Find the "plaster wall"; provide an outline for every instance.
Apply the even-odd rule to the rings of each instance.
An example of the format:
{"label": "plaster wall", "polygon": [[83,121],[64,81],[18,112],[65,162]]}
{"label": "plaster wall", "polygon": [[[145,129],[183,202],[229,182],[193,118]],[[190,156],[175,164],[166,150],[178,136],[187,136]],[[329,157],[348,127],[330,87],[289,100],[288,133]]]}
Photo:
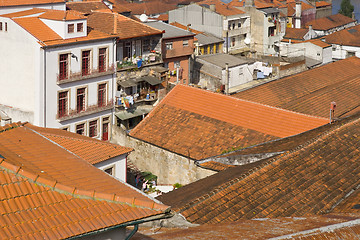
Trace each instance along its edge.
{"label": "plaster wall", "polygon": [[[0,82],[1,86],[0,97],[0,104],[6,105],[15,108],[21,109],[21,111],[33,114],[35,110],[35,95],[40,93],[36,87],[36,80],[40,79],[40,46],[37,42],[37,40],[18,25],[8,18],[0,17],[0,22],[3,22],[3,31],[0,31]],[[7,31],[4,30],[5,23],[7,23]]]}
{"label": "plaster wall", "polygon": [[356,57],[360,57],[360,47],[339,45],[335,44],[333,44],[332,51],[332,59],[336,60],[343,59],[344,59],[352,55],[353,54],[355,54]]}
{"label": "plaster wall", "polygon": [[123,180],[121,181],[126,182],[126,167],[127,158],[126,160],[127,154],[123,154],[123,155],[118,156],[108,160],[95,164],[93,165],[99,169],[103,170],[103,171],[109,168],[113,168],[113,176],[118,179]]}
{"label": "plaster wall", "polygon": [[150,144],[124,135],[124,131],[118,127],[113,127],[113,142],[125,146],[136,149],[127,158],[138,168],[143,171],[149,171],[158,177],[158,184],[171,184],[179,183],[185,185],[216,173],[216,172],[198,167],[195,165],[193,160],[187,158]]}
{"label": "plaster wall", "polygon": [[[61,21],[45,19],[41,19],[45,24],[64,39],[79,37],[83,37],[87,35],[87,30],[86,32],[87,26],[87,22],[86,20],[66,21]],[[70,24],[74,24],[74,32],[72,33],[68,33],[68,25]],[[83,23],[83,31],[81,31],[77,32],[77,23]]]}

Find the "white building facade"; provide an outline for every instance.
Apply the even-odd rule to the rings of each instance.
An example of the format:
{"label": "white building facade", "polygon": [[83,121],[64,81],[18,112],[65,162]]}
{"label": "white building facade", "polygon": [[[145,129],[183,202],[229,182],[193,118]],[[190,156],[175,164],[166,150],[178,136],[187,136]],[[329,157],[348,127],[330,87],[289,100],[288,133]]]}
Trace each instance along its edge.
{"label": "white building facade", "polygon": [[[0,17],[0,22],[3,27],[0,31],[0,82],[3,86],[0,95],[0,108],[16,121],[28,121],[38,126],[64,129],[84,135],[105,140],[109,139],[110,129],[112,118],[115,84],[114,49],[115,41],[113,37],[102,34],[88,33],[85,18],[72,16],[64,11],[47,11],[39,13],[34,12],[29,15],[19,17],[5,16]],[[67,19],[58,18],[59,13],[62,12]]]}

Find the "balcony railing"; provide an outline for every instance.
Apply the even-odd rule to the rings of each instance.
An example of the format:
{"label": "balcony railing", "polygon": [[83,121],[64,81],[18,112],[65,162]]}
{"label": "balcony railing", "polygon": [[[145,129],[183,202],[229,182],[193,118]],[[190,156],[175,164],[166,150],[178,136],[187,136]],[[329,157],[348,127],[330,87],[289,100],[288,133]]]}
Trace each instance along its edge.
{"label": "balcony railing", "polygon": [[114,64],[113,64],[109,66],[104,70],[100,71],[99,69],[90,69],[90,71],[86,74],[81,73],[83,72],[70,72],[64,79],[63,75],[61,78],[59,74],[57,74],[57,84],[60,84],[72,82],[80,80],[82,80],[97,77],[115,73],[115,68]]}
{"label": "balcony railing", "polygon": [[[127,96],[128,98],[129,96],[133,97],[133,105],[128,105],[130,106],[125,108],[130,108],[136,107],[142,105],[152,104],[154,102],[158,99],[158,93],[154,91],[148,91],[147,93],[143,94],[135,94]],[[117,98],[115,103],[115,107],[122,109],[124,108],[125,109],[124,103],[123,105],[121,102],[121,98]]]}
{"label": "balcony railing", "polygon": [[87,106],[84,111],[80,111],[80,112],[76,109],[70,109],[67,113],[60,116],[58,113],[56,117],[59,121],[63,121],[71,119],[88,115],[98,112],[111,109],[115,106],[114,105],[113,100],[109,100],[111,101],[106,102],[102,105],[96,104]]}
{"label": "balcony railing", "polygon": [[146,56],[141,57],[125,58],[121,61],[117,62],[117,70],[123,70],[127,69],[138,68],[146,66],[151,66],[149,65],[156,64],[162,62],[162,55],[158,52],[154,52]]}

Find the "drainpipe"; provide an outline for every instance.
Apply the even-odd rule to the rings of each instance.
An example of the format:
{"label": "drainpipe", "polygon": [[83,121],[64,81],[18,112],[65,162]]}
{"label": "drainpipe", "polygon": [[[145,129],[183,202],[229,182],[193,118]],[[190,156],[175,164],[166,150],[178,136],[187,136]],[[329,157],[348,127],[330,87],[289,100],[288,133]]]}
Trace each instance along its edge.
{"label": "drainpipe", "polygon": [[131,231],[131,233],[124,239],[127,240],[131,239],[138,230],[138,224],[134,225],[134,229]]}
{"label": "drainpipe", "polygon": [[[118,39],[114,38],[113,45],[113,61],[115,73],[112,74],[112,96],[113,106],[111,109],[111,119],[110,123],[109,136],[110,134],[108,141],[112,140],[112,131],[115,119],[115,105],[114,100],[115,102],[114,96],[114,92],[115,92],[117,88],[116,88],[117,70],[116,55],[117,51],[116,47],[118,46],[116,44],[117,40]],[[114,79],[115,77],[115,81]]]}
{"label": "drainpipe", "polygon": [[228,95],[229,95],[229,67],[228,65],[230,64],[226,63],[225,72],[226,79],[225,80],[225,94]]}
{"label": "drainpipe", "polygon": [[43,75],[44,81],[44,126],[46,129],[46,48],[43,48],[44,52],[44,77]]}

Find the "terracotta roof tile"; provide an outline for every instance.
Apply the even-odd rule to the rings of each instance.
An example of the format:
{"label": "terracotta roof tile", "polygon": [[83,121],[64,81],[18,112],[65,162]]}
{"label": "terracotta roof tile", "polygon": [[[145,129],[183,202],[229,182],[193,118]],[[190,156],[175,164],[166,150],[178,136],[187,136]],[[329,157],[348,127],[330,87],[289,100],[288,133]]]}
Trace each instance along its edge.
{"label": "terracotta roof tile", "polygon": [[154,0],[152,1],[148,1],[134,2],[130,3],[125,1],[122,5],[128,9],[130,9],[132,14],[137,15],[143,14],[144,13],[149,16],[150,15],[155,15],[159,14],[166,13],[169,11],[177,8],[177,4],[175,3],[168,3],[161,0]]}
{"label": "terracotta roof tile", "polygon": [[318,1],[316,2],[315,3],[317,8],[325,7],[330,6],[332,6],[332,4],[328,2],[324,1]]}
{"label": "terracotta roof tile", "polygon": [[214,4],[215,6],[215,12],[219,14],[224,16],[228,16],[240,14],[244,14],[245,12],[241,10],[223,2],[219,0],[206,0],[196,3],[201,6],[205,6],[207,7],[210,5]]}
{"label": "terracotta roof tile", "polygon": [[56,20],[64,21],[65,20],[75,20],[86,19],[86,18],[81,12],[70,10],[64,11],[56,10],[52,10],[50,11],[46,11],[42,14],[41,14],[39,18],[43,19]]}
{"label": "terracotta roof tile", "polygon": [[[277,1],[272,2],[274,3],[265,2],[267,1],[258,0],[254,0],[254,2],[255,8],[259,9],[275,7],[276,7],[279,5],[274,2],[280,3]],[[245,1],[231,1],[228,5],[232,7],[244,7],[245,3]]]}
{"label": "terracotta roof tile", "polygon": [[[172,25],[176,27],[180,28],[184,30],[187,30],[187,26],[181,24],[177,22],[174,22],[169,24]],[[202,34],[203,32],[195,30],[196,29],[189,28],[189,31],[196,34]]]}
{"label": "terracotta roof tile", "polygon": [[324,37],[326,42],[329,44],[335,44],[349,46],[360,46],[360,25],[358,25],[353,27],[341,30],[328,35]]}
{"label": "terracotta roof tile", "polygon": [[88,161],[89,163],[94,164],[110,159],[114,157],[129,153],[134,150],[131,148],[125,147],[118,145],[82,136],[81,135],[65,131],[58,129],[54,129],[42,128],[36,127],[30,124],[26,124],[25,126],[35,130],[40,133],[45,137],[53,141],[72,152],[78,156]]}
{"label": "terracotta roof tile", "polygon": [[0,152],[3,157],[0,161],[0,209],[1,213],[0,220],[2,227],[0,231],[1,238],[12,239],[18,238],[25,239],[43,238],[50,239],[63,239],[141,219],[166,213],[167,206],[154,201],[138,191],[97,169],[82,159],[55,144],[39,132],[26,126],[20,126],[0,133]]}
{"label": "terracotta roof tile", "polygon": [[0,7],[14,6],[25,5],[33,5],[44,4],[61,3],[65,3],[65,0],[1,0],[0,3]]}
{"label": "terracotta roof tile", "polygon": [[109,10],[109,9],[104,2],[100,1],[93,1],[89,2],[67,2],[66,5],[67,9],[74,10],[83,13],[87,14],[93,12],[93,11],[104,10]]}
{"label": "terracotta roof tile", "polygon": [[340,117],[347,116],[359,111],[360,109],[358,104],[360,100],[360,80],[359,76],[360,70],[360,59],[356,57],[353,57],[335,62],[313,69],[258,86],[254,88],[232,95],[238,98],[256,102],[315,116],[325,117],[329,117],[330,102],[334,101],[338,104],[335,112],[335,116]]}
{"label": "terracotta roof tile", "polygon": [[320,39],[309,39],[311,40],[307,40],[303,42],[309,42],[320,47],[324,48],[331,47],[332,45],[323,41]]}
{"label": "terracotta roof tile", "polygon": [[219,172],[220,171],[226,170],[227,169],[231,167],[235,167],[234,165],[230,165],[214,161],[209,161],[202,163],[200,166],[204,168]]}
{"label": "terracotta roof tile", "polygon": [[[245,166],[240,166],[226,170],[209,177],[183,187],[170,193],[171,197],[170,202],[174,202],[176,211],[182,214],[190,222],[202,224],[208,224],[224,222],[231,222],[243,219],[289,217],[294,217],[333,212],[333,208],[351,198],[354,190],[359,184],[360,168],[358,147],[360,132],[360,117],[356,118],[330,129],[300,145],[295,149],[269,159],[265,159],[260,163],[247,172],[234,175],[234,171],[239,171]],[[216,179],[217,174],[224,181],[218,180],[213,188],[208,185],[203,186],[207,191],[183,202],[182,197],[192,192],[195,187],[201,193],[203,189],[202,184],[212,178]],[[158,198],[165,203],[164,199],[170,199],[166,194]],[[224,178],[227,174],[230,178]]]}
{"label": "terracotta roof tile", "polygon": [[118,37],[120,39],[127,39],[131,38],[149,36],[162,34],[162,31],[156,29],[134,20],[124,16],[117,13],[112,13],[92,12],[88,17],[88,25],[96,30],[101,31],[107,34],[111,34]]}
{"label": "terracotta roof tile", "polygon": [[327,17],[316,19],[306,23],[306,26],[312,25],[312,28],[315,30],[324,30],[324,31],[328,30],[345,25],[357,21],[350,18],[341,14],[336,14]]}
{"label": "terracotta roof tile", "polygon": [[295,28],[288,28],[286,29],[286,33],[284,37],[284,38],[289,39],[304,40],[304,36],[310,31],[308,29],[304,29],[300,28],[299,29]]}
{"label": "terracotta roof tile", "polygon": [[[199,159],[220,154],[223,151],[233,147],[245,147],[281,137],[293,135],[322,125],[328,122],[326,119],[303,115],[299,115],[295,113],[255,103],[242,100],[216,93],[182,85],[177,85],[145,119],[135,128],[130,133],[131,136],[161,147],[185,156],[189,156],[195,159]],[[167,126],[165,131],[163,126]]]}
{"label": "terracotta roof tile", "polygon": [[[25,17],[33,13],[30,11],[25,11],[21,13],[15,13],[8,16],[16,23],[23,28],[37,39],[39,40],[39,44],[43,46],[48,46],[66,44],[85,41],[107,39],[114,37],[110,35],[96,30],[88,29],[87,36],[83,37],[79,37],[67,39],[64,39],[61,37],[44,23],[40,18],[44,17],[48,19],[60,19],[63,17],[73,20],[74,19],[83,19],[82,15],[73,11],[66,11],[69,12],[65,15],[65,11],[51,10],[45,10],[43,14],[42,14],[37,17]],[[23,17],[15,17],[21,15]],[[22,15],[26,13],[28,15]]]}

